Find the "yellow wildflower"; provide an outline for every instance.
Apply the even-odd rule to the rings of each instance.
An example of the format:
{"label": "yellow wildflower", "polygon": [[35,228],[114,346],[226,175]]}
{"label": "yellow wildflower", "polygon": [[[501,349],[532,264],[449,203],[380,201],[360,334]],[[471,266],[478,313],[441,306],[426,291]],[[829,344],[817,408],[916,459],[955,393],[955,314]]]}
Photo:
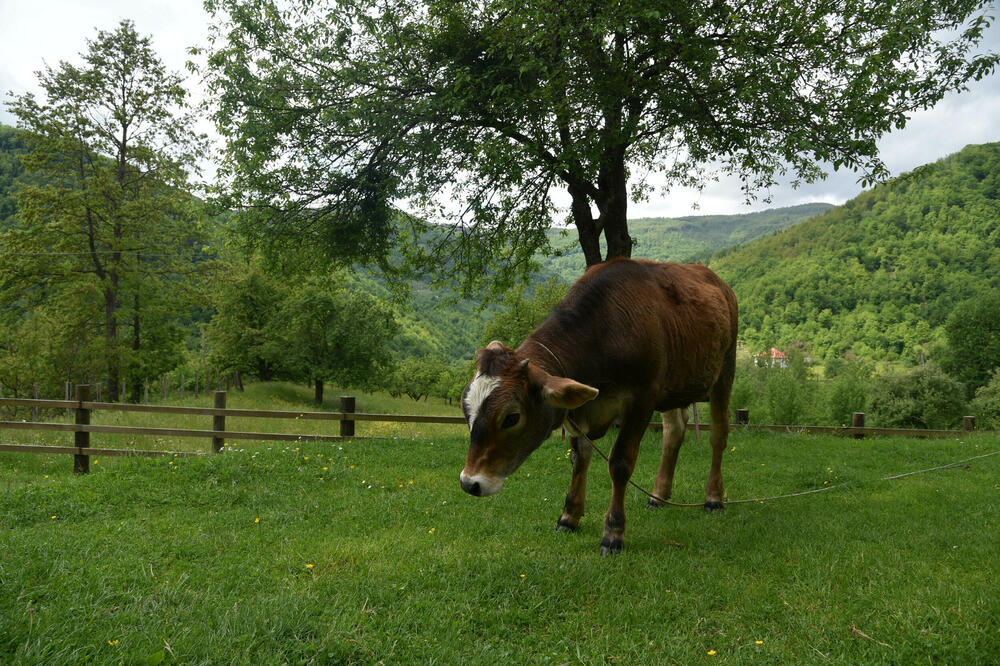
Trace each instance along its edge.
{"label": "yellow wildflower", "polygon": [[254,522],[257,524],[260,522],[260,518],[258,517],[256,517]]}
{"label": "yellow wildflower", "polygon": [[306,566],[307,569],[311,569],[314,568],[314,564],[310,563],[307,563]]}
{"label": "yellow wildflower", "polygon": [[710,656],[714,656],[716,653],[716,651],[714,650],[710,650],[706,653]]}

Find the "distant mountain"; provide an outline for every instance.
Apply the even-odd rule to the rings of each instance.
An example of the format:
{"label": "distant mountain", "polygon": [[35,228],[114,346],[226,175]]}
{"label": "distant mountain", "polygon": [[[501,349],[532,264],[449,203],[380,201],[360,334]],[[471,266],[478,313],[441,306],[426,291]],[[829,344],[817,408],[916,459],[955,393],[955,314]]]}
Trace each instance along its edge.
{"label": "distant mountain", "polygon": [[[811,203],[792,207],[780,208],[746,214],[690,216],[678,218],[637,218],[629,221],[630,233],[636,241],[632,256],[661,261],[681,261],[706,260],[716,252],[728,247],[739,245],[786,228],[832,209],[832,205],[824,203]],[[575,281],[584,271],[585,261],[573,230],[550,230],[550,244],[560,252],[558,256],[543,259],[543,274],[557,274],[569,283]]]}
{"label": "distant mountain", "polygon": [[866,192],[829,212],[744,246],[720,252],[709,263],[734,288],[740,301],[741,337],[751,350],[798,346],[817,358],[857,357],[890,364],[915,363],[940,353],[946,344],[942,326],[955,305],[985,291],[1000,289],[1000,143],[974,146]]}

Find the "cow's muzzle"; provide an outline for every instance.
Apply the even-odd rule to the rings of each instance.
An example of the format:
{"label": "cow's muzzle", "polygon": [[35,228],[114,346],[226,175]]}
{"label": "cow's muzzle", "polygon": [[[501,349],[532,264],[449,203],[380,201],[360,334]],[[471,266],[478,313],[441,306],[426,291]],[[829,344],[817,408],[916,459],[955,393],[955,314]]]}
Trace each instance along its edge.
{"label": "cow's muzzle", "polygon": [[461,486],[464,491],[475,496],[485,496],[497,493],[502,487],[504,482],[504,478],[493,477],[482,475],[477,475],[469,476],[463,471],[460,477]]}

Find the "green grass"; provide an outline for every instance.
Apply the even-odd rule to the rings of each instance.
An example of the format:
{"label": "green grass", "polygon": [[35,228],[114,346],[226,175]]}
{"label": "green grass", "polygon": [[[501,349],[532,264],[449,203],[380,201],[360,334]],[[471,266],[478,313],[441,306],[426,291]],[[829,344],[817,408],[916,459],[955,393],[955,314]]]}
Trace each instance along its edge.
{"label": "green grass", "polygon": [[[829,492],[773,502],[736,505],[715,516],[693,509],[644,510],[645,498],[630,490],[625,551],[619,558],[600,558],[598,546],[611,483],[596,457],[590,477],[588,510],[577,533],[554,533],[569,475],[566,443],[555,438],[541,447],[494,498],[472,498],[457,485],[468,438],[453,427],[447,432],[331,445],[242,443],[224,454],[200,458],[146,459],[100,458],[89,476],[73,476],[71,457],[0,453],[0,663],[503,663],[984,663],[1000,661],[999,455],[954,468],[888,482],[879,478],[1000,450],[997,437],[979,436],[953,440],[873,439],[857,442],[843,438],[746,432],[733,434],[723,467],[732,500],[845,483]],[[689,437],[680,459],[675,500],[701,500],[710,452],[706,440]],[[650,486],[658,460],[658,444],[653,434],[644,443],[635,479]],[[293,387],[260,388],[255,401],[271,395],[273,408],[305,408]],[[378,397],[358,410],[448,412],[443,405],[395,405]]]}

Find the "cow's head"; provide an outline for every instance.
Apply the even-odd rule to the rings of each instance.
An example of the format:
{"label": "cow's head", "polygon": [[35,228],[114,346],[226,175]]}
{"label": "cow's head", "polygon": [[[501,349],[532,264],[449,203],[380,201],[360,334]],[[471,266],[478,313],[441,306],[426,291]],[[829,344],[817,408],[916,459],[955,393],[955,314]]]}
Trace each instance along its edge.
{"label": "cow's head", "polygon": [[598,390],[570,379],[551,375],[495,340],[477,355],[477,372],[462,394],[462,408],[471,431],[471,443],[460,479],[463,490],[477,496],[491,495],[499,491],[506,477],[513,473],[562,421],[566,410],[575,409],[598,395]]}

